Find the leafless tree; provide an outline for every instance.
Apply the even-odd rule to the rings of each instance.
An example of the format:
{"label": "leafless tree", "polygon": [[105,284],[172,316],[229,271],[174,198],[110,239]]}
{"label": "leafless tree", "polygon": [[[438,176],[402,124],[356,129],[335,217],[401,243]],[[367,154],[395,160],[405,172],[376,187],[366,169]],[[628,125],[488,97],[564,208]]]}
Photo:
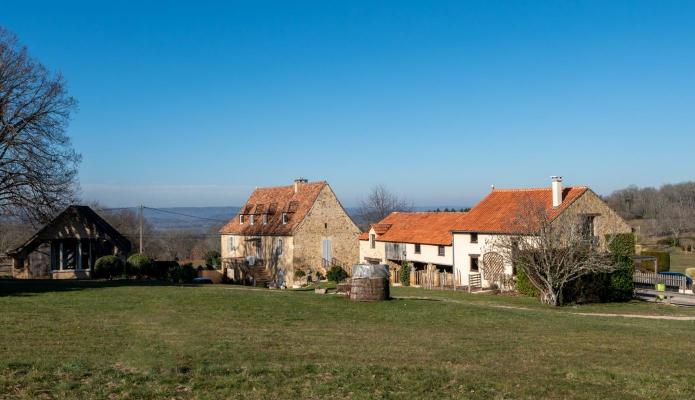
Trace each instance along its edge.
{"label": "leafless tree", "polygon": [[629,220],[636,219],[644,220],[643,226],[647,230],[640,233],[653,236],[670,235],[677,239],[685,233],[695,230],[695,182],[684,182],[676,184],[666,184],[657,189],[650,187],[640,188],[632,186],[614,192],[606,198],[607,203],[624,218]]}
{"label": "leafless tree", "polygon": [[515,235],[499,236],[494,245],[500,253],[518,268],[522,268],[530,281],[541,292],[541,301],[546,304],[561,305],[563,288],[569,283],[587,274],[610,272],[616,269],[608,252],[597,245],[586,231],[586,223],[580,216],[566,215],[551,221],[544,206],[537,203],[530,202],[520,207],[514,220],[509,222]]}
{"label": "leafless tree", "polygon": [[73,149],[65,132],[71,112],[76,108],[76,101],[68,95],[61,75],[52,73],[29,55],[25,47],[20,46],[15,35],[0,26],[0,213],[22,217],[33,222],[45,222],[72,200],[76,190],[76,174],[80,157]]}
{"label": "leafless tree", "polygon": [[361,201],[358,210],[358,214],[361,224],[368,226],[379,221],[387,216],[391,213],[397,211],[410,211],[414,208],[412,202],[400,197],[387,189],[386,185],[380,184],[373,187],[372,188],[366,198]]}

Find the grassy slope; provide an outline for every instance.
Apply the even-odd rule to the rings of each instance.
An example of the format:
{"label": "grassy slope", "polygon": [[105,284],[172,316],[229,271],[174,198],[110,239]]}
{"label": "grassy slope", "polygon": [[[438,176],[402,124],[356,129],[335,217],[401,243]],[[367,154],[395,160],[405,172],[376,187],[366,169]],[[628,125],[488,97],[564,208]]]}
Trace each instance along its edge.
{"label": "grassy slope", "polygon": [[[109,396],[137,398],[302,397],[368,398],[443,397],[491,398],[694,398],[695,378],[690,355],[695,354],[695,344],[691,339],[695,322],[572,316],[573,308],[551,310],[528,299],[396,288],[394,295],[440,297],[454,301],[440,301],[407,299],[376,303],[352,303],[343,298],[304,292],[255,290],[235,287],[118,286],[98,287],[88,283],[67,291],[27,291],[16,282],[0,282],[0,397],[105,398]],[[581,307],[581,311],[642,311],[651,313],[672,312],[672,308],[629,305]],[[502,309],[489,305],[524,306],[530,310]],[[692,309],[677,312],[694,316]]]}

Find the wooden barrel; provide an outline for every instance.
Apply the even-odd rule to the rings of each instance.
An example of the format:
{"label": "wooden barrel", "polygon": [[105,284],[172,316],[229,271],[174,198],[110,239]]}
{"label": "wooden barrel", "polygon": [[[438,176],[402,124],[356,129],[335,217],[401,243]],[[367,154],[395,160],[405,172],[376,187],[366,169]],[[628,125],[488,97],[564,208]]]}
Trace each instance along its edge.
{"label": "wooden barrel", "polygon": [[390,299],[389,282],[388,278],[357,278],[352,280],[352,284],[350,290],[350,299],[357,301],[378,301]]}

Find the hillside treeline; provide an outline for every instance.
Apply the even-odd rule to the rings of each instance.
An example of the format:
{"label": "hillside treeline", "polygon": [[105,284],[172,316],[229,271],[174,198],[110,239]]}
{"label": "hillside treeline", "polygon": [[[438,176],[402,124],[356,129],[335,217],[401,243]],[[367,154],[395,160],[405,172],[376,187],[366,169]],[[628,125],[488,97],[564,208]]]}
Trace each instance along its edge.
{"label": "hillside treeline", "polygon": [[608,204],[626,220],[643,220],[641,234],[645,235],[682,237],[686,233],[695,231],[695,182],[686,182],[675,184],[666,184],[658,188],[631,186],[614,192],[605,198]]}

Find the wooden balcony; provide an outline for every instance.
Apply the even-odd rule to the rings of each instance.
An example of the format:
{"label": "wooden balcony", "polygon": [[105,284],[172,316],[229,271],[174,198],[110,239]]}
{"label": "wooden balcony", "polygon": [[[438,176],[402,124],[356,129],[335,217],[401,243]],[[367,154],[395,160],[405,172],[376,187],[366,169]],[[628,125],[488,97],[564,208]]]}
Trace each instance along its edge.
{"label": "wooden balcony", "polygon": [[406,259],[406,243],[395,243],[385,242],[385,255],[386,259],[394,260],[399,261]]}

